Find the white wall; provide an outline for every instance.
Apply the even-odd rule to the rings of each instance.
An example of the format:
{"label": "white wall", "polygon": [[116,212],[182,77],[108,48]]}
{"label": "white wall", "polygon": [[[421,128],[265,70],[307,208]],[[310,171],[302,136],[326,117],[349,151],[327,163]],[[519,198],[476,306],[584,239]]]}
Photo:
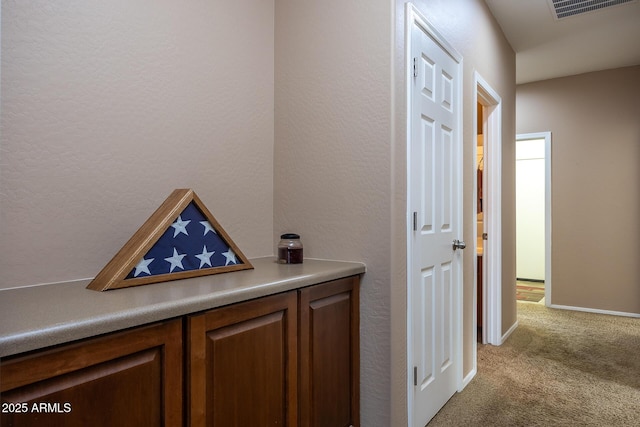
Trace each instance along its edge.
{"label": "white wall", "polygon": [[545,139],[537,140],[524,140],[516,142],[516,276],[521,279],[545,280]]}

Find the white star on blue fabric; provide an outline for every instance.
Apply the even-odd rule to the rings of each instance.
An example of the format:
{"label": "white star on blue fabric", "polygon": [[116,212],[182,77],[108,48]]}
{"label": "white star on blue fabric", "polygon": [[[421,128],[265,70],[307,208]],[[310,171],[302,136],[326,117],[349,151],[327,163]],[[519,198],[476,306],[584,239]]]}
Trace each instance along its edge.
{"label": "white star on blue fabric", "polygon": [[136,277],[141,273],[145,273],[149,275],[151,275],[149,268],[149,264],[154,261],[154,258],[146,259],[143,258],[135,267],[134,277]]}
{"label": "white star on blue fabric", "polygon": [[212,267],[211,261],[211,257],[215,252],[216,251],[207,252],[207,250],[206,245],[205,245],[201,254],[195,254],[195,255],[199,260],[200,258],[200,264],[199,268],[201,268],[206,264],[208,264],[210,268],[211,267]]}
{"label": "white star on blue fabric", "polygon": [[229,250],[227,252],[223,252],[222,255],[225,256],[226,259],[225,266],[229,264],[230,262],[234,264],[237,264],[236,256],[230,247]]}
{"label": "white star on blue fabric", "polygon": [[184,268],[182,264],[182,259],[187,255],[185,254],[178,254],[176,248],[173,248],[173,256],[168,258],[165,258],[165,261],[169,262],[171,264],[170,269],[170,273],[177,267],[183,270],[184,270]]}
{"label": "white star on blue fabric", "polygon": [[200,224],[203,225],[204,229],[204,231],[203,235],[205,235],[210,231],[214,233],[215,234],[217,234],[215,230],[213,228],[209,221],[200,221]]}
{"label": "white star on blue fabric", "polygon": [[174,228],[174,233],[173,237],[176,237],[179,233],[183,233],[188,236],[188,231],[187,233],[186,226],[192,221],[190,220],[182,220],[181,215],[179,215],[178,219],[170,226]]}

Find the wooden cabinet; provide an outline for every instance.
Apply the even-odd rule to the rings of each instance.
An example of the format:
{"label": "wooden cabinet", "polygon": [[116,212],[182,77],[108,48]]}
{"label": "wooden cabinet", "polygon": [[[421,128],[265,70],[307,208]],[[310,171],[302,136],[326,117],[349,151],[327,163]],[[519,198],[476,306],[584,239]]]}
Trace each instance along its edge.
{"label": "wooden cabinet", "polygon": [[338,427],[359,426],[359,276],[353,276],[308,287],[238,303],[171,320],[3,359],[0,364],[0,391],[2,403],[7,405],[26,404],[26,414],[3,410],[0,425],[5,426],[202,426],[225,427],[265,426]]}
{"label": "wooden cabinet", "polygon": [[238,427],[249,426],[294,426],[297,420],[297,314],[296,291],[286,293],[262,298],[217,309],[188,318],[188,373],[189,407],[188,426]]}
{"label": "wooden cabinet", "polygon": [[274,425],[320,427],[359,426],[359,318],[358,277],[350,277],[321,284],[286,293],[220,308],[188,318],[188,367],[187,372],[189,396],[188,426],[193,427],[261,426]]}
{"label": "wooden cabinet", "polygon": [[3,359],[0,368],[0,392],[2,404],[1,425],[5,427],[14,426],[132,426],[180,426],[182,421],[182,323],[179,319],[108,335],[12,358]]}

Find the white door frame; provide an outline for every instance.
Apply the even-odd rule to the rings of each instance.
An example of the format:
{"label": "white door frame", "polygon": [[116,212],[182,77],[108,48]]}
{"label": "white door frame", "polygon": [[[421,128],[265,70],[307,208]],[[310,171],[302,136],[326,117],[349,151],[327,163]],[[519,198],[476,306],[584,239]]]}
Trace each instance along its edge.
{"label": "white door frame", "polygon": [[[412,343],[412,302],[411,287],[409,281],[411,277],[411,245],[413,229],[413,223],[410,193],[410,180],[411,176],[410,161],[412,104],[411,100],[412,80],[413,61],[412,57],[411,32],[414,25],[418,25],[428,33],[462,68],[462,57],[442,36],[428,21],[424,16],[412,3],[407,2],[405,12],[405,42],[407,110],[407,139],[406,144],[407,178],[407,203],[406,210],[407,226],[406,233],[407,255],[407,319],[407,374],[406,378],[407,390],[407,405],[409,426],[413,423],[413,364],[411,347]],[[462,346],[463,333],[462,274],[462,261],[458,265],[459,271],[458,276],[460,280],[454,292],[455,303],[454,316],[455,327],[453,327],[454,335],[452,339],[455,348],[454,355],[456,366],[456,379],[458,392],[464,388],[462,363],[463,359]],[[455,143],[459,149],[457,170],[458,176],[456,180],[459,187],[457,190],[459,195],[457,202],[461,212],[463,205],[462,176],[463,172],[462,151],[462,131],[463,127],[462,116],[462,84],[460,84],[454,96],[460,130],[455,135]],[[459,232],[462,237],[462,215],[456,215],[455,221],[459,222]]]}
{"label": "white door frame", "polygon": [[[488,236],[483,255],[485,281],[483,285],[483,342],[495,345],[501,345],[503,340],[502,329],[502,229],[501,225],[502,139],[502,103],[501,98],[495,90],[475,70],[474,74],[473,129],[477,129],[477,106],[479,102],[484,108],[485,113],[483,116],[485,121],[484,138],[484,160],[486,196],[483,201],[484,220],[484,229]],[[474,282],[473,305],[473,331],[477,331],[477,276]],[[477,246],[477,204],[473,203],[473,237],[474,251]],[[473,360],[474,371],[477,365],[477,341],[474,339]],[[477,185],[474,161],[474,181],[473,200],[477,200]],[[473,149],[473,158],[477,159],[477,150],[474,138]],[[474,275],[477,275],[477,257],[474,257]]]}
{"label": "white door frame", "polygon": [[551,155],[551,150],[552,136],[550,131],[545,132],[518,134],[516,136],[516,142],[521,141],[539,139],[544,139],[545,143],[545,271],[544,275],[545,291],[545,304],[547,307],[551,306],[552,284],[551,266],[552,260],[552,241],[551,237],[552,233],[552,190],[551,182],[552,178],[551,169],[552,162]]}

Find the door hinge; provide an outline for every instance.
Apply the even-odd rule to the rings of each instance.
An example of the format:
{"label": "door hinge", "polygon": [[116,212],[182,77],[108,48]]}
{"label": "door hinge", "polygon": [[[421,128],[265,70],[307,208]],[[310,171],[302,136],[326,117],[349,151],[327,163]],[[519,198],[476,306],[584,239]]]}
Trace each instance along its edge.
{"label": "door hinge", "polygon": [[413,231],[417,231],[417,212],[413,212]]}
{"label": "door hinge", "polygon": [[488,240],[488,235],[487,233],[483,233],[482,236],[482,240]]}
{"label": "door hinge", "polygon": [[414,57],[413,60],[413,77],[417,77],[418,76],[417,57]]}
{"label": "door hinge", "polygon": [[417,366],[414,366],[413,371],[413,378],[414,386],[417,386]]}

